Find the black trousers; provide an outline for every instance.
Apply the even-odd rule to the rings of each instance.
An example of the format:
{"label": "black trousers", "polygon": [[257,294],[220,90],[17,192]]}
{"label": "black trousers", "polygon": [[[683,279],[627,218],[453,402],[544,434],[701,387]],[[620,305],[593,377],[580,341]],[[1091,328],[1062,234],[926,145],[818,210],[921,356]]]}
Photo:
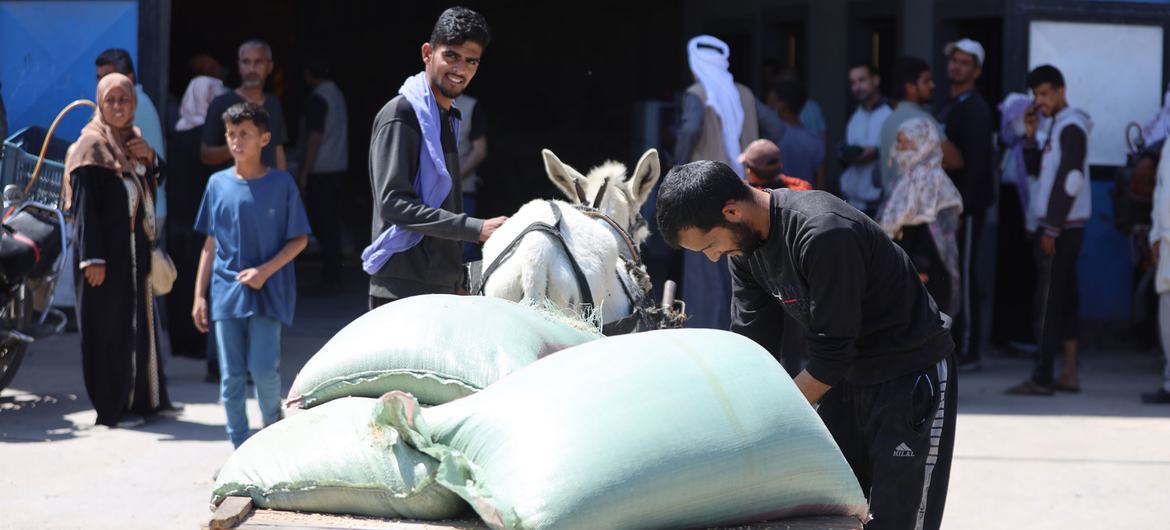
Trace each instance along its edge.
{"label": "black trousers", "polygon": [[829,391],[821,401],[818,412],[839,446],[867,496],[874,519],[865,526],[867,530],[940,529],[947,493],[954,441],[957,393],[956,373],[952,356],[945,359],[934,365],[882,383],[867,385],[840,384]]}
{"label": "black trousers", "polygon": [[1077,261],[1083,242],[1084,228],[1064,229],[1056,240],[1055,251],[1052,256],[1045,255],[1040,248],[1040,232],[1034,239],[1034,253],[1037,265],[1037,287],[1034,305],[1035,313],[1033,322],[1040,342],[1032,378],[1033,382],[1043,385],[1053,385],[1055,357],[1063,352],[1063,342],[1077,338],[1079,322],[1079,297],[1077,275]]}
{"label": "black trousers", "polygon": [[950,314],[950,308],[958,295],[952,287],[951,275],[944,263],[928,225],[920,224],[903,227],[902,237],[897,242],[909,256],[917,271],[928,276],[926,288],[941,310]]}
{"label": "black trousers", "polygon": [[956,357],[959,363],[978,362],[981,358],[980,348],[982,333],[982,327],[978,268],[979,244],[981,240],[986,218],[985,212],[979,211],[968,214],[964,211],[958,237],[960,268],[960,291],[958,295],[959,311],[955,317],[952,332],[956,345]]}
{"label": "black trousers", "polygon": [[[368,309],[371,311],[383,305],[406,298],[430,294],[460,294],[458,286],[453,286],[447,287],[427,285],[420,285],[415,282],[404,282],[404,285],[394,285],[393,290],[388,297],[368,295]],[[466,281],[466,273],[464,279]]]}
{"label": "black trousers", "polygon": [[165,298],[166,307],[169,314],[168,327],[170,344],[173,355],[203,359],[206,355],[206,335],[196,329],[191,315],[194,299],[195,282],[201,251],[207,236],[191,230],[189,226],[184,230],[176,228],[169,231],[167,250],[175,265],[177,274],[173,289]]}
{"label": "black trousers", "polygon": [[1034,310],[1033,301],[1036,285],[1036,269],[1033,259],[1033,243],[1028,237],[1025,228],[1025,214],[1016,185],[1003,184],[1000,189],[999,195],[995,282],[991,322],[991,342],[999,346],[1004,346],[1011,342],[1036,343],[1033,327]]}
{"label": "black trousers", "polygon": [[345,177],[344,171],[334,173],[310,173],[307,178],[306,209],[314,235],[319,243],[323,263],[322,272],[322,279],[326,281],[335,281],[340,279],[341,241],[341,221],[338,209],[338,196]]}
{"label": "black trousers", "polygon": [[371,311],[396,300],[397,299],[392,298],[388,298],[378,297],[371,295],[368,298],[368,309]]}

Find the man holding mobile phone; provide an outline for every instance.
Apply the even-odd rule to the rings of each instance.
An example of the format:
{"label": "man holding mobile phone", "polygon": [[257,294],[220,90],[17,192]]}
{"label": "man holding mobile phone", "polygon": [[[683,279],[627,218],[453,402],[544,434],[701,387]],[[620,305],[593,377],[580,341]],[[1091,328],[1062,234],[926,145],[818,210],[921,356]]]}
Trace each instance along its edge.
{"label": "man holding mobile phone", "polygon": [[[1068,105],[1062,73],[1053,66],[1043,65],[1030,72],[1026,80],[1033,91],[1034,103],[1025,115],[1026,139],[1024,157],[1028,174],[1038,176],[1039,186],[1029,203],[1030,214],[1040,222],[1034,238],[1034,251],[1038,268],[1035,324],[1040,342],[1033,374],[1029,379],[1007,390],[1007,394],[1052,396],[1055,391],[1076,392],[1080,391],[1077,367],[1077,339],[1079,307],[1076,264],[1084,236],[1084,227],[1091,213],[1091,188],[1089,183],[1088,136],[1092,124],[1087,113]],[[1042,146],[1036,140],[1039,117],[1038,112],[1052,119],[1049,132]],[[1063,352],[1063,364],[1059,377],[1054,377],[1056,352]]]}

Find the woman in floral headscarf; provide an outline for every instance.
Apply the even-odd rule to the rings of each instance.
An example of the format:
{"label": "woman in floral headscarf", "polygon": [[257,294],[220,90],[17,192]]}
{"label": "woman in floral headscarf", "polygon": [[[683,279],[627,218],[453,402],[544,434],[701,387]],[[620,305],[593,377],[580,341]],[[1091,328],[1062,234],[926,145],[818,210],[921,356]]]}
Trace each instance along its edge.
{"label": "woman in floral headscarf", "polygon": [[154,198],[160,172],[159,158],[132,124],[137,100],[133,83],[124,75],[113,73],[100,79],[97,92],[97,110],[67,154],[64,189],[65,207],[74,218],[73,252],[77,276],[76,290],[84,379],[99,425],[127,427],[141,425],[145,417],[176,411],[169,400],[159,355],[158,319],[150,280],[152,247],[156,238]]}
{"label": "woman in floral headscarf", "polygon": [[898,164],[900,177],[878,216],[878,223],[909,255],[932,296],[944,312],[954,316],[958,306],[959,281],[958,250],[956,237],[962,205],[961,195],[941,167],[942,155],[941,144],[936,128],[925,119],[917,118],[905,122],[898,130],[894,159]]}

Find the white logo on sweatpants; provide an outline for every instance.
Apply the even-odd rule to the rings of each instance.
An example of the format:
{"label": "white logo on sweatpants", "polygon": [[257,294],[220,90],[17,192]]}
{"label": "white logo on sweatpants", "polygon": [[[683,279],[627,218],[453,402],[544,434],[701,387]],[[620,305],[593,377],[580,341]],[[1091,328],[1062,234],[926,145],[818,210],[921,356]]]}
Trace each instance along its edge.
{"label": "white logo on sweatpants", "polygon": [[911,448],[904,442],[897,446],[893,452],[893,456],[898,457],[912,457],[916,455]]}

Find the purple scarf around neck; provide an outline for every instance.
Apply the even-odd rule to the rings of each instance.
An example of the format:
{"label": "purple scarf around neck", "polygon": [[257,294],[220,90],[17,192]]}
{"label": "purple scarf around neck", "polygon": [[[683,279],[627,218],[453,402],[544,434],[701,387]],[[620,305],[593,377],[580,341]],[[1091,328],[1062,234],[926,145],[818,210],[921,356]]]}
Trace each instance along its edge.
{"label": "purple scarf around neck", "polygon": [[[452,177],[447,168],[441,141],[441,114],[424,71],[406,79],[399,92],[412,105],[419,123],[424,152],[420,154],[418,171],[414,181],[414,188],[424,203],[433,208],[440,207],[452,189]],[[390,225],[371,245],[365,248],[362,254],[363,268],[367,274],[376,274],[394,254],[413,248],[422,240],[422,235],[396,225]],[[459,123],[456,119],[452,124],[455,138],[459,136]]]}

